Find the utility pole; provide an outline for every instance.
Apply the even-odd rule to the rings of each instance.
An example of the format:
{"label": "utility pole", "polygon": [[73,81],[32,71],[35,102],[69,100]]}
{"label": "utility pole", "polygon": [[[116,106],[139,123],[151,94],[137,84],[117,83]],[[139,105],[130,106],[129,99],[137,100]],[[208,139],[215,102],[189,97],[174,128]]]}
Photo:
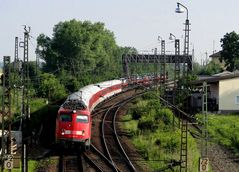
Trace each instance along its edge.
{"label": "utility pole", "polygon": [[201,157],[199,163],[199,171],[202,172],[207,172],[208,170],[209,163],[207,147],[208,141],[208,121],[207,108],[208,110],[207,103],[207,86],[208,86],[206,82],[203,82],[202,95],[202,105],[203,123],[202,131],[201,144]]}
{"label": "utility pole", "polygon": [[161,63],[160,70],[161,70],[160,73],[160,89],[161,87],[160,92],[161,95],[165,94],[165,83],[166,77],[165,79],[166,75],[166,63],[165,48],[165,40],[161,40],[161,54],[163,57],[163,63]]}
{"label": "utility pole", "polygon": [[181,124],[181,143],[180,158],[181,165],[180,166],[180,172],[187,172],[187,156],[188,150],[187,143],[187,139],[188,131],[187,133],[188,128],[188,124],[187,119],[184,118],[187,118],[182,115]]}
{"label": "utility pole", "polygon": [[28,57],[28,44],[30,28],[25,26],[24,29],[24,40],[23,44],[24,52],[23,56],[22,73],[22,158],[22,172],[27,172],[28,170],[28,153],[27,148],[28,142],[27,138],[28,134],[28,122],[30,114],[29,107],[29,89],[28,91],[29,85],[29,76]]}
{"label": "utility pole", "polygon": [[14,55],[15,53],[14,58],[14,67],[13,65],[14,69],[17,67],[19,59],[18,54],[18,37],[15,37],[15,46]]}
{"label": "utility pole", "polygon": [[[154,70],[154,76],[156,79],[157,75],[157,70],[158,64],[156,63],[156,59],[155,57]],[[157,55],[157,48],[155,48],[154,51],[154,55]]]}
{"label": "utility pole", "polygon": [[39,84],[39,75],[38,77],[39,73],[39,71],[40,59],[39,61],[40,57],[40,52],[39,47],[38,45],[36,52],[35,51],[36,55],[36,72],[37,80],[37,84]]}
{"label": "utility pole", "polygon": [[[174,78],[174,90],[173,94],[174,92],[173,99],[173,103],[176,107],[177,102],[176,99],[178,93],[178,89],[179,85],[178,84],[180,77],[180,65],[179,61],[180,49],[180,41],[179,39],[175,39],[175,63]],[[175,117],[173,114],[173,128],[175,125]],[[179,119],[179,125],[180,123],[180,117],[178,117]],[[176,110],[175,113],[177,112]]]}
{"label": "utility pole", "polygon": [[[19,64],[18,49],[18,37],[15,37],[15,45],[14,56],[14,60],[13,67],[14,71],[18,71],[19,69]],[[14,80],[15,84],[14,82],[13,85],[14,89],[13,90],[13,105],[17,105],[15,106],[18,107],[18,95],[17,86],[16,82],[15,82],[16,80],[16,75],[14,72]]]}
{"label": "utility pole", "polygon": [[[11,153],[11,122],[12,118],[11,113],[11,93],[10,74],[10,56],[4,56],[4,62],[3,77],[2,81],[3,86],[2,109],[2,162],[5,162],[3,163],[2,164],[2,172],[4,168],[3,165],[5,166],[7,162],[7,170],[8,168],[10,172],[11,170],[12,164],[12,160],[9,160],[6,156],[10,155]],[[9,123],[8,126],[8,132],[5,132],[5,119],[7,119]],[[7,135],[7,145],[5,145],[5,138]],[[9,154],[5,156],[5,150],[7,150],[7,154]]]}

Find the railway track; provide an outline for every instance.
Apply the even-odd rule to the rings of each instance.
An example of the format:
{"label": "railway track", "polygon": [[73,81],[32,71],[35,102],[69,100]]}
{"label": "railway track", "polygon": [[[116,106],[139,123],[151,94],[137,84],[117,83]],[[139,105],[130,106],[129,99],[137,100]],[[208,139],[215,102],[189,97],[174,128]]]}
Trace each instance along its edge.
{"label": "railway track", "polygon": [[82,161],[81,154],[79,151],[75,151],[75,152],[72,150],[68,151],[70,150],[63,150],[59,156],[59,172],[76,172],[83,171],[83,165]]}
{"label": "railway track", "polygon": [[[51,151],[50,156],[57,160],[58,164],[54,171],[65,172],[76,172],[80,171],[87,172],[100,171],[98,172],[105,171],[103,172],[112,171],[122,172],[125,171],[142,171],[139,166],[135,167],[128,156],[127,156],[126,152],[130,152],[130,157],[135,157],[128,146],[124,142],[122,146],[121,139],[117,133],[117,114],[121,114],[121,109],[129,102],[137,97],[145,93],[145,91],[141,90],[128,90],[122,94],[118,94],[106,100],[97,107],[92,115],[93,119],[93,130],[99,131],[97,132],[92,131],[92,144],[89,151],[83,151],[79,149],[67,149],[63,150],[58,148]],[[126,146],[127,150],[123,150]],[[102,127],[102,130],[98,129]]]}
{"label": "railway track", "polygon": [[[119,97],[111,99],[111,101],[105,103],[103,107],[99,109],[93,114],[94,118],[94,123],[93,125],[96,131],[97,130],[101,132],[98,132],[99,135],[95,137],[93,136],[92,144],[93,146],[91,147],[97,147],[102,154],[104,154],[106,158],[110,161],[113,166],[113,171],[139,171],[139,166],[135,167],[135,163],[131,161],[130,162],[130,157],[129,156],[133,157],[135,156],[133,154],[130,150],[121,139],[118,135],[117,132],[117,115],[119,115],[122,107],[123,108],[129,102],[145,93],[146,92],[142,91],[137,92],[133,91],[131,93],[127,93],[123,95],[119,95]],[[129,155],[128,157],[127,153],[131,154]],[[127,148],[127,150],[124,149]]]}
{"label": "railway track", "polygon": [[107,154],[107,156],[115,166],[118,166],[122,169],[119,171],[136,171],[134,166],[130,160],[120,142],[117,132],[115,124],[116,120],[116,116],[119,110],[128,100],[125,102],[121,102],[118,104],[114,105],[110,108],[108,110],[104,115],[101,125],[102,139],[104,146],[105,151]]}

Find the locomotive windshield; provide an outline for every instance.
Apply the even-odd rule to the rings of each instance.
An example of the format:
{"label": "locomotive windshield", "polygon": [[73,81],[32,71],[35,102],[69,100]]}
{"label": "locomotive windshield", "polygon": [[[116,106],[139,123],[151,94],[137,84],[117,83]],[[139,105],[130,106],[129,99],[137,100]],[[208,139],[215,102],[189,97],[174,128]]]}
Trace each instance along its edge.
{"label": "locomotive windshield", "polygon": [[72,115],[70,114],[61,114],[60,116],[60,120],[63,122],[72,122]]}
{"label": "locomotive windshield", "polygon": [[88,123],[89,119],[88,121],[88,116],[84,115],[77,115],[76,121],[79,122],[84,123]]}

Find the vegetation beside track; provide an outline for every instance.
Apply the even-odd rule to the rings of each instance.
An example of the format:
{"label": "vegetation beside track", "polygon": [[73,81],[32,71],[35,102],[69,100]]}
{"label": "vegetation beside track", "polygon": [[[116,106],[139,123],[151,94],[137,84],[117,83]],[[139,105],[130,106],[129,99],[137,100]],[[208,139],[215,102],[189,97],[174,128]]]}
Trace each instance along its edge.
{"label": "vegetation beside track", "polygon": [[[155,96],[149,94],[141,99],[132,103],[132,106],[128,112],[128,114],[122,118],[122,123],[121,127],[131,136],[131,141],[139,151],[152,169],[153,171],[166,167],[175,160],[176,161],[180,161],[180,147],[181,131],[177,127],[173,127],[173,115],[172,111],[164,107],[160,104],[159,100],[151,98]],[[189,134],[188,137],[188,171],[198,171],[198,162],[200,154],[195,141]],[[175,171],[179,171],[179,166],[174,168]],[[170,169],[167,171],[171,171]]]}
{"label": "vegetation beside track", "polygon": [[[212,114],[208,114],[208,124],[209,140],[218,144],[222,145],[231,150],[233,150],[236,155],[239,156],[239,115],[232,114],[224,115]],[[199,121],[202,121],[202,117],[204,117],[200,114],[197,115]]]}

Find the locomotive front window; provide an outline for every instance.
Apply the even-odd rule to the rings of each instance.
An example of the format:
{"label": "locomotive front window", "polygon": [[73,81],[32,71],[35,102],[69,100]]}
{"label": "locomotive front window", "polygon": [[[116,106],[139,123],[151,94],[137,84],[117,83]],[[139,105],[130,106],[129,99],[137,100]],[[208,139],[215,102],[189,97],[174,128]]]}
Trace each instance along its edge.
{"label": "locomotive front window", "polygon": [[72,115],[70,114],[61,114],[60,116],[60,120],[64,122],[72,122]]}
{"label": "locomotive front window", "polygon": [[84,123],[88,123],[88,116],[84,115],[77,115],[76,121],[79,122]]}

